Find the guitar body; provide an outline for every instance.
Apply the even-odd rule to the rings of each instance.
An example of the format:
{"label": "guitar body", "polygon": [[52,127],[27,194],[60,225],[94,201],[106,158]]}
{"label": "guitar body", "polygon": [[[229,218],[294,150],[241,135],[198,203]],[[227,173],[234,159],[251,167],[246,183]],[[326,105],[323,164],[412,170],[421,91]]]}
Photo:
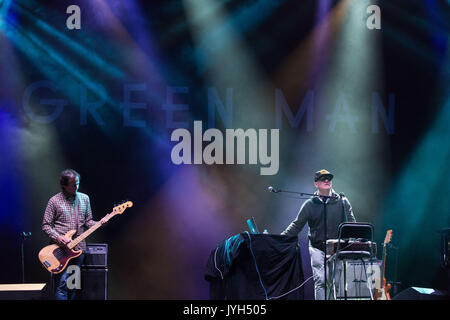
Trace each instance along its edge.
{"label": "guitar body", "polygon": [[384,284],[382,288],[378,289],[375,289],[375,300],[391,300],[391,298],[389,292],[391,288],[391,285],[389,284]]}
{"label": "guitar body", "polygon": [[[43,266],[50,272],[53,274],[57,274],[62,272],[66,267],[70,260],[80,256],[83,250],[75,250],[67,248],[63,248],[56,244],[52,244],[47,246],[40,250],[38,257]],[[64,235],[72,240],[73,235],[75,234],[76,230],[71,230]]]}
{"label": "guitar body", "polygon": [[391,288],[391,284],[384,284],[383,288],[384,294],[384,296],[387,298],[384,300],[391,300],[389,292]]}

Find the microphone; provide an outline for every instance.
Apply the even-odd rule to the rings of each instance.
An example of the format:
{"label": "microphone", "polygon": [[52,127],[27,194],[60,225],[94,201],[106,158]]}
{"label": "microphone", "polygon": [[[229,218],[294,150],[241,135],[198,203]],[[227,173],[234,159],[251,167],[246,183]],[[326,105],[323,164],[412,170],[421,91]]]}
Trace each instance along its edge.
{"label": "microphone", "polygon": [[31,237],[31,232],[22,232],[21,235],[22,239],[24,240],[28,238],[29,237]]}
{"label": "microphone", "polygon": [[271,186],[270,187],[269,185],[268,190],[271,192],[277,193],[280,192]]}
{"label": "microphone", "polygon": [[345,197],[344,193],[340,192],[342,193],[339,193],[339,195],[342,199],[343,198]]}

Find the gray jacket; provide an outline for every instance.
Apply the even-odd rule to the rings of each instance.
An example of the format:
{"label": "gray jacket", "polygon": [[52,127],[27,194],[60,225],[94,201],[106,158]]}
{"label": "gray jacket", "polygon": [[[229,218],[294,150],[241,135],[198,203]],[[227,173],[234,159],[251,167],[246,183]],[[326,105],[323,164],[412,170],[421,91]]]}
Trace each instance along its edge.
{"label": "gray jacket", "polygon": [[[324,206],[321,198],[314,196],[304,202],[300,209],[296,218],[281,234],[284,235],[297,235],[302,230],[306,223],[308,223],[309,229],[309,239],[312,246],[325,252],[325,246],[324,241],[325,237],[324,216]],[[327,218],[327,239],[337,239],[338,235],[338,227],[341,222],[356,222],[350,203],[346,197],[342,197],[332,190],[332,195],[336,197],[336,199],[328,199],[326,206]]]}

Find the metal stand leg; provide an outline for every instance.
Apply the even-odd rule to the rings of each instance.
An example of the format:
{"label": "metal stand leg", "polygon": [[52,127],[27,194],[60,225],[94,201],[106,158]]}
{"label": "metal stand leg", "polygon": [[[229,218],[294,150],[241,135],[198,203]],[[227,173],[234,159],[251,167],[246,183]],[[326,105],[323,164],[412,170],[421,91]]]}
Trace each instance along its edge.
{"label": "metal stand leg", "polygon": [[25,273],[24,269],[25,271],[24,254],[24,242],[22,238],[21,245],[21,256],[22,270],[21,268],[22,274],[22,283],[25,283]]}
{"label": "metal stand leg", "polygon": [[52,273],[50,273],[49,278],[49,286],[48,295],[48,299],[51,300],[55,299],[55,279]]}
{"label": "metal stand leg", "polygon": [[343,262],[344,281],[343,286],[344,284],[344,299],[347,300],[347,286],[346,269],[346,262],[345,260],[341,261]]}
{"label": "metal stand leg", "polygon": [[333,258],[332,265],[333,263],[332,274],[332,285],[333,299],[335,300],[337,299],[336,288],[336,270],[337,266],[336,265],[337,261],[338,260]]}

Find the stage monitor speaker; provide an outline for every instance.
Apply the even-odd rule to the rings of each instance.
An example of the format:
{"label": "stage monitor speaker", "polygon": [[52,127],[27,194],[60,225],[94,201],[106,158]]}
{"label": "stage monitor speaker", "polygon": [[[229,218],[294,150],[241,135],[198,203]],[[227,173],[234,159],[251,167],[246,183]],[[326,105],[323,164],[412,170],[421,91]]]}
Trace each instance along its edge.
{"label": "stage monitor speaker", "polygon": [[449,292],[445,291],[436,290],[431,288],[411,287],[404,290],[395,296],[392,300],[450,300]]}
{"label": "stage monitor speaker", "polygon": [[102,244],[90,243],[92,244],[87,244],[86,247],[84,263],[82,267],[97,268],[107,268],[107,263],[108,245],[106,244]]}
{"label": "stage monitor speaker", "polygon": [[46,283],[29,283],[25,284],[4,284],[0,285],[0,300],[44,300],[47,296],[47,288]]}
{"label": "stage monitor speaker", "polygon": [[[376,260],[371,263],[367,259],[363,259],[364,263],[360,260],[345,260],[346,280],[344,283],[344,268],[341,261],[337,261],[342,265],[340,267],[342,271],[340,275],[336,275],[337,279],[335,280],[339,285],[336,292],[336,299],[343,300],[347,298],[349,300],[371,300],[372,296],[369,288],[380,288],[381,282],[381,260]],[[347,292],[345,295],[345,288],[347,288]]]}
{"label": "stage monitor speaker", "polygon": [[80,296],[80,300],[107,300],[108,296],[108,269],[104,268],[97,269],[89,268],[82,268],[81,281],[82,282]]}

